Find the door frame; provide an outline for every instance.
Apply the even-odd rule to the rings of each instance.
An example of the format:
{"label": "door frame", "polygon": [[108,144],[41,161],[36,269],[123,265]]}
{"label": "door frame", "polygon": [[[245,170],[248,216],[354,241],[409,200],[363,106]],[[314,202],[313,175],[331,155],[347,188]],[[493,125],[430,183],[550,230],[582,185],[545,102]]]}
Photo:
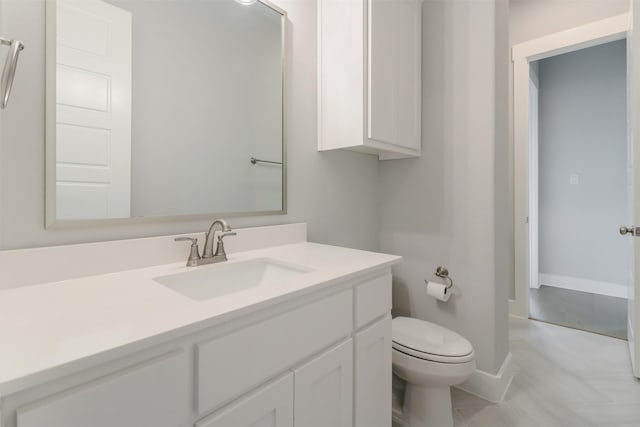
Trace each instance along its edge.
{"label": "door frame", "polygon": [[529,309],[530,265],[532,256],[537,258],[537,254],[530,254],[530,212],[529,199],[531,186],[529,126],[530,113],[529,106],[530,62],[626,38],[631,28],[631,13],[626,13],[518,44],[511,48],[511,57],[513,69],[513,83],[514,175],[514,207],[515,287],[514,298],[509,300],[509,311],[511,315],[528,318],[530,313]]}

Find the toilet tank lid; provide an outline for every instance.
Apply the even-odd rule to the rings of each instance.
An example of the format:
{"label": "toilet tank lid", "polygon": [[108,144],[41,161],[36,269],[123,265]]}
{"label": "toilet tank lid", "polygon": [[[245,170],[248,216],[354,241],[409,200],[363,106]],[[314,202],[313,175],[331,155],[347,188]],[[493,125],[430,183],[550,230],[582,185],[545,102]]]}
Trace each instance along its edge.
{"label": "toilet tank lid", "polygon": [[392,322],[392,340],[396,343],[417,351],[429,354],[451,357],[460,357],[467,356],[473,352],[473,347],[469,341],[455,332],[436,324],[418,319],[405,317],[395,317]]}

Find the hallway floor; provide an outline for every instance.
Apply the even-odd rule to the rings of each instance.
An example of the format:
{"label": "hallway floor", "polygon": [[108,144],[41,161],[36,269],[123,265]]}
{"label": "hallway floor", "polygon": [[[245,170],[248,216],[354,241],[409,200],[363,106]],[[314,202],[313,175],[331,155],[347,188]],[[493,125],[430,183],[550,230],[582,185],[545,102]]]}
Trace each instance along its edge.
{"label": "hallway floor", "polygon": [[517,318],[510,318],[510,349],[518,372],[502,404],[492,404],[457,389],[452,389],[455,427],[517,427],[522,426],[561,427],[581,427],[592,426],[623,427],[640,426],[640,382],[632,377],[629,355],[626,341],[545,323]]}
{"label": "hallway floor", "polygon": [[530,309],[532,318],[556,324],[598,333],[623,339],[627,337],[627,299],[570,290],[543,285],[538,289],[530,288]]}

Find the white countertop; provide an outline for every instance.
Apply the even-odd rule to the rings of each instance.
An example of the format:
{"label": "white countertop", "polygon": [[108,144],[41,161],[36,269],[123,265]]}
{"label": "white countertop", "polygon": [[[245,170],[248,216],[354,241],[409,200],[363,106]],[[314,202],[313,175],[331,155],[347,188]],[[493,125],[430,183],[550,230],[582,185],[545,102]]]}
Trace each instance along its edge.
{"label": "white countertop", "polygon": [[[212,326],[252,311],[328,286],[336,280],[344,280],[357,275],[388,267],[400,261],[401,257],[305,242],[231,254],[224,265],[255,258],[270,258],[308,267],[311,271],[283,281],[277,285],[252,288],[205,301],[194,301],[155,282],[152,278],[197,269],[215,268],[221,264],[196,267],[185,267],[183,262],[5,290],[0,290],[0,397],[22,389],[53,370],[76,363],[89,357],[133,346],[143,340],[148,344],[167,340],[167,334],[173,332],[188,333]],[[36,260],[32,268],[38,268]]]}

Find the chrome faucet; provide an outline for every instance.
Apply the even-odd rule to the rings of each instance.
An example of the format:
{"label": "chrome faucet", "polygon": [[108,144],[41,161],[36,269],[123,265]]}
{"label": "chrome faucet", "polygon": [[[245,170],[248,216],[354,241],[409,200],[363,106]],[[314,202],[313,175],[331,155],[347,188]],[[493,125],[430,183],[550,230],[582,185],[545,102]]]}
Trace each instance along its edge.
{"label": "chrome faucet", "polygon": [[[215,219],[211,225],[205,236],[205,243],[202,256],[200,256],[196,238],[178,237],[173,240],[178,241],[191,241],[190,254],[186,266],[195,266],[227,261],[227,256],[224,247],[223,237],[237,235],[230,227],[224,219]],[[221,231],[218,236],[215,254],[213,251],[213,242],[215,234],[215,229],[217,225],[221,225]]]}
{"label": "chrome faucet", "polygon": [[[202,258],[205,259],[213,258],[213,262],[226,261],[227,259],[226,254],[224,249],[223,238],[230,235],[236,235],[224,219],[215,219],[212,223],[205,236],[205,243]],[[216,225],[221,225],[221,232],[218,238],[215,254],[213,251],[213,243]]]}

